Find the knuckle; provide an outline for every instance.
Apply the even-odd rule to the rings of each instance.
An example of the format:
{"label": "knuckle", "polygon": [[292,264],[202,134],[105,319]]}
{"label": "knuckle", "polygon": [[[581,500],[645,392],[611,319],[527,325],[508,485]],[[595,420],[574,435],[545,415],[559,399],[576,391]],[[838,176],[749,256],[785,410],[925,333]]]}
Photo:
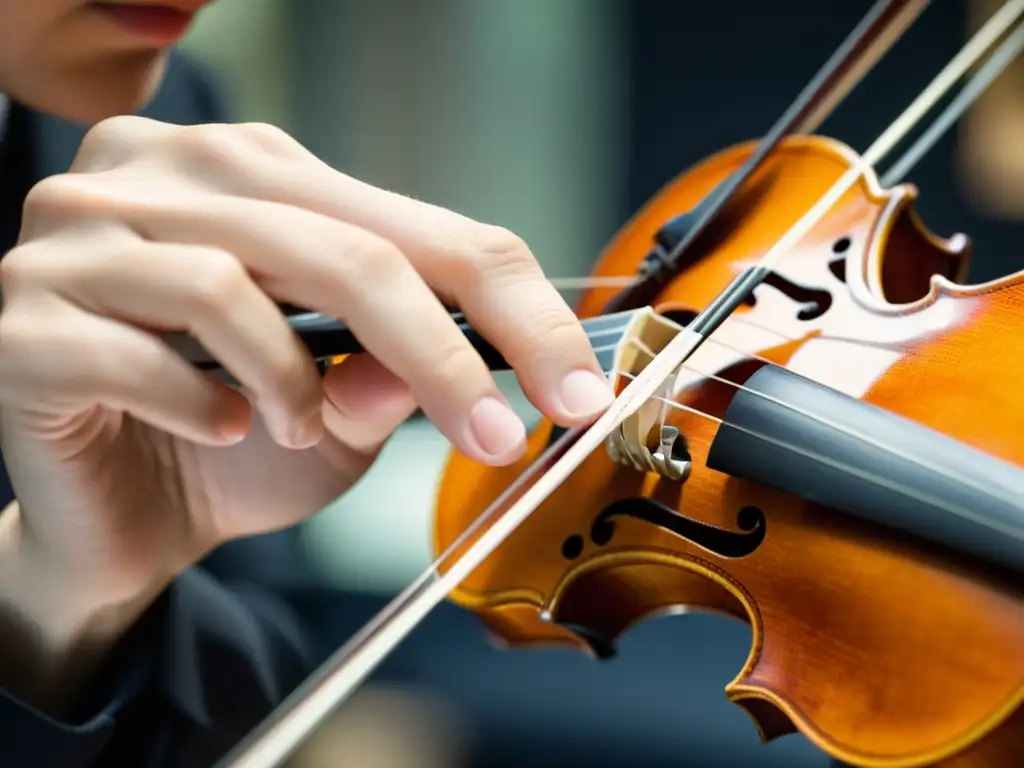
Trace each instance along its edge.
{"label": "knuckle", "polygon": [[478,354],[463,338],[455,338],[448,342],[444,342],[432,348],[431,364],[423,366],[422,369],[431,386],[441,392],[452,393],[466,390],[467,381],[472,382],[480,373],[486,371]]}
{"label": "knuckle", "polygon": [[556,306],[532,307],[530,313],[524,313],[521,323],[514,334],[510,334],[504,348],[508,361],[515,367],[540,359],[563,358],[568,354],[582,348],[587,350],[586,337],[574,315],[569,311]]}
{"label": "knuckle", "polygon": [[283,129],[268,123],[256,122],[240,124],[236,126],[241,137],[250,142],[256,148],[273,155],[289,155],[300,149],[301,145]]}
{"label": "knuckle", "polygon": [[533,278],[540,274],[540,268],[529,248],[523,240],[512,232],[502,227],[486,225],[474,239],[473,255],[469,261],[470,270],[474,279],[526,279]]}
{"label": "knuckle", "polygon": [[361,232],[352,238],[346,248],[343,261],[344,280],[348,293],[357,292],[371,283],[387,283],[398,278],[407,270],[409,265],[400,249],[388,240],[368,232]]}
{"label": "knuckle", "polygon": [[567,350],[586,342],[586,336],[575,316],[572,312],[562,307],[552,306],[535,310],[530,316],[525,327],[525,335],[534,351],[549,351],[554,354],[563,354]]}
{"label": "knuckle", "polygon": [[245,133],[237,126],[218,124],[204,124],[185,128],[175,137],[175,145],[187,158],[203,167],[212,166],[217,167],[242,165],[252,161],[251,142],[238,140]]}
{"label": "knuckle", "polygon": [[178,168],[220,189],[271,200],[289,196],[287,181],[295,175],[294,169],[282,167],[282,162],[292,162],[303,159],[301,145],[282,130],[268,124],[256,123],[239,124],[205,124],[186,127],[176,134],[171,143],[169,152]]}
{"label": "knuckle", "polygon": [[504,227],[495,225],[480,225],[475,240],[476,249],[486,255],[499,257],[512,256],[518,258],[529,254],[529,250],[524,241],[512,231]]}
{"label": "knuckle", "polygon": [[43,179],[32,186],[25,199],[23,210],[24,217],[30,219],[54,213],[75,213],[87,210],[97,197],[91,183],[83,176],[55,175]]}
{"label": "knuckle", "polygon": [[112,150],[119,153],[134,144],[136,139],[150,128],[154,121],[147,118],[131,115],[118,115],[101,120],[88,130],[80,143],[78,157],[85,162],[107,155]]}
{"label": "knuckle", "polygon": [[20,289],[32,282],[36,271],[36,266],[39,262],[38,253],[39,246],[33,243],[16,247],[9,252],[0,263],[0,285],[3,289],[3,294],[6,300]]}
{"label": "knuckle", "polygon": [[66,174],[47,177],[33,185],[26,196],[23,206],[20,242],[26,244],[46,235],[64,230],[73,225],[79,235],[111,221],[113,210],[124,203],[102,187],[94,177],[82,174]]}
{"label": "knuckle", "polygon": [[196,265],[195,270],[196,277],[192,299],[192,310],[204,315],[214,312],[221,312],[238,299],[239,295],[247,289],[251,280],[243,264],[232,253],[214,248],[197,249],[195,256]]}

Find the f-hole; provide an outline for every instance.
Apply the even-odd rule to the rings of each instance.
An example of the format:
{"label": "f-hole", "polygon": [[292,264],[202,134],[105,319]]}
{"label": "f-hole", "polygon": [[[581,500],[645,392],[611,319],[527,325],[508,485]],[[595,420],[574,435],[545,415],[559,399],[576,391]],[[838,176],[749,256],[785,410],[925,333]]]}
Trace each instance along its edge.
{"label": "f-hole", "polygon": [[[628,517],[646,522],[676,535],[724,558],[743,558],[753,553],[762,543],[766,534],[766,517],[761,509],[751,506],[743,507],[736,515],[737,532],[707,524],[682,515],[674,509],[654,499],[641,497],[616,500],[609,504],[596,515],[590,527],[589,536],[591,543],[601,548],[612,543],[616,531],[615,518]],[[562,556],[567,560],[573,560],[582,555],[587,543],[582,534],[573,534],[566,538],[562,546]]]}
{"label": "f-hole", "polygon": [[834,256],[829,262],[828,266],[831,273],[839,282],[846,284],[846,256],[844,255],[852,245],[852,240],[848,237],[841,237],[833,244],[832,251]]}
{"label": "f-hole", "polygon": [[[830,308],[833,302],[833,296],[828,290],[803,285],[791,280],[778,272],[772,271],[763,282],[802,306],[798,312],[797,317],[800,321],[811,321],[824,315]],[[833,276],[842,283],[846,283],[846,253],[852,245],[852,240],[845,236],[836,240],[831,248],[833,256],[828,263],[828,267]],[[749,306],[756,306],[756,297],[752,294],[745,303]]]}
{"label": "f-hole", "polygon": [[833,299],[832,294],[825,289],[808,287],[795,282],[773,270],[764,280],[763,283],[770,286],[801,306],[796,317],[801,321],[811,321],[824,315],[832,305]]}

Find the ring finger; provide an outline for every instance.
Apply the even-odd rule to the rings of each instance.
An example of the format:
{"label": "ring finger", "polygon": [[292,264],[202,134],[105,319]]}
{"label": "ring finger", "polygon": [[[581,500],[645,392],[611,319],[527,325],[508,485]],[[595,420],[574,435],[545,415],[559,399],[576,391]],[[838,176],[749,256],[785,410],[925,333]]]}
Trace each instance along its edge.
{"label": "ring finger", "polygon": [[525,448],[525,427],[505,401],[485,364],[456,325],[446,309],[398,248],[385,239],[354,226],[283,204],[212,195],[199,206],[193,199],[188,206],[136,209],[133,224],[153,238],[166,241],[187,238],[190,244],[216,247],[238,255],[268,293],[276,299],[304,306],[344,321],[370,354],[409,385],[418,404],[437,426],[464,453],[487,464],[505,464],[518,458]]}
{"label": "ring finger", "polygon": [[272,437],[282,446],[299,449],[313,446],[322,437],[322,385],[316,366],[274,302],[259,288],[235,256],[215,247],[141,242],[123,252],[100,251],[73,262],[62,261],[48,282],[65,298],[92,312],[157,331],[187,331],[220,362],[247,391],[264,417]]}

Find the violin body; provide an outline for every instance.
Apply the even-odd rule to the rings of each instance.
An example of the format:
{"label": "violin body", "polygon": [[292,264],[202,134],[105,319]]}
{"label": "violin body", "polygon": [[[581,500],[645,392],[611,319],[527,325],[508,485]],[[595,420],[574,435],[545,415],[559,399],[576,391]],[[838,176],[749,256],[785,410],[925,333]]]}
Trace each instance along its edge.
{"label": "violin body", "polygon": [[[1024,397],[1016,369],[1024,339],[1024,273],[978,287],[961,285],[971,250],[965,236],[942,238],[927,231],[913,210],[916,190],[908,185],[884,191],[875,177],[866,174],[756,290],[754,301],[731,316],[685,364],[671,397],[687,409],[670,409],[664,419],[683,435],[689,468],[683,480],[636,470],[597,450],[449,597],[477,614],[509,646],[573,645],[598,656],[610,654],[617,638],[638,621],[681,607],[724,613],[751,624],[752,652],[725,693],[749,714],[764,741],[798,730],[832,756],[857,766],[1017,766],[1024,737],[1024,579],[799,495],[709,468],[709,456],[731,401],[758,369],[771,364],[959,441],[1018,468],[1024,465]],[[745,214],[667,284],[653,309],[683,317],[706,306],[745,268],[755,263],[858,159],[851,149],[827,138],[798,136],[784,140],[749,184]],[[612,241],[592,274],[602,277],[634,274],[664,223],[692,209],[749,158],[753,144],[722,151],[669,183]],[[484,467],[455,452],[449,459],[436,503],[435,548],[442,553],[549,445],[554,427],[543,420],[531,434],[526,455],[513,467]],[[599,288],[580,297],[579,316],[597,316],[614,291]]]}

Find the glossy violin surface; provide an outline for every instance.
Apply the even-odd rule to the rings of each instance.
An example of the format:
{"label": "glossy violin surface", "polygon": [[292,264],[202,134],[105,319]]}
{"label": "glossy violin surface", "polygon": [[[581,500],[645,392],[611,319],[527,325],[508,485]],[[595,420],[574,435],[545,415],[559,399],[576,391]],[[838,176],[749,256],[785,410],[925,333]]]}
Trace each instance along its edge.
{"label": "glossy violin surface", "polygon": [[[752,625],[752,651],[726,690],[767,740],[798,730],[834,757],[861,766],[1017,766],[1024,738],[1024,542],[1024,378],[1017,367],[1024,342],[1024,272],[982,286],[962,284],[971,250],[966,236],[939,237],[924,226],[913,209],[917,191],[909,184],[886,189],[867,172],[691,358],[665,389],[571,474],[451,595],[511,646],[574,645],[597,656],[612,655],[616,639],[637,622],[676,608],[722,612]],[[744,214],[707,238],[646,311],[624,313],[611,338],[595,343],[620,391],[684,324],[767,251],[859,158],[850,148],[824,137],[792,136],[784,140],[740,191]],[[722,151],[670,182],[612,241],[592,273],[599,277],[635,274],[656,241],[677,236],[685,217],[743,165],[755,147],[752,143]],[[531,435],[527,455],[513,467],[484,467],[453,453],[441,482],[435,519],[435,548],[441,554],[457,539],[549,446],[557,430],[543,420]],[[577,310],[583,318],[599,316],[614,291],[602,288],[582,295]]]}

